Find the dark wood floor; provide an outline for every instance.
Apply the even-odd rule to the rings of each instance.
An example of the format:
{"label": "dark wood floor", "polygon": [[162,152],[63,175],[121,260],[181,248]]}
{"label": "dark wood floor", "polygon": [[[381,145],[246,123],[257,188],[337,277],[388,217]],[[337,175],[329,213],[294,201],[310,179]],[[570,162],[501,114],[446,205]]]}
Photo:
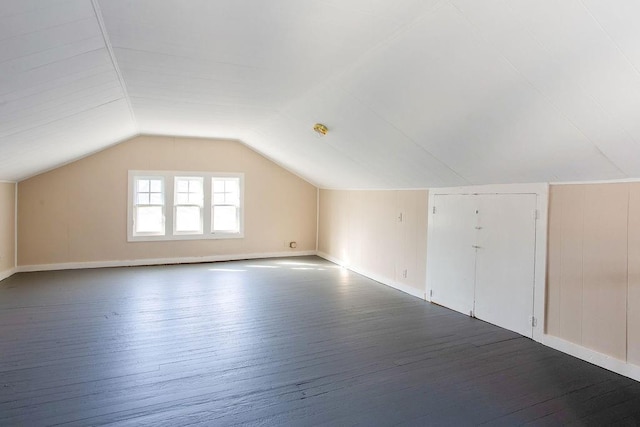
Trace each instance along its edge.
{"label": "dark wood floor", "polygon": [[19,274],[0,283],[0,425],[98,425],[105,424],[162,426],[195,425],[329,425],[514,425],[518,424],[553,425],[568,423],[595,425],[640,423],[640,384],[548,348],[510,332],[420,300],[344,270],[316,257],[175,266],[126,268]]}

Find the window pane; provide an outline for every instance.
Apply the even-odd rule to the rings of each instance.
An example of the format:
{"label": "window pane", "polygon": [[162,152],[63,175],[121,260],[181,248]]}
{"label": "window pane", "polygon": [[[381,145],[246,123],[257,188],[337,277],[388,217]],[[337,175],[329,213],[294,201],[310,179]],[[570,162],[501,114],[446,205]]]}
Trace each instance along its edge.
{"label": "window pane", "polygon": [[226,202],[227,204],[231,204],[235,206],[239,206],[239,194],[237,193],[227,193],[226,198]]}
{"label": "window pane", "polygon": [[239,232],[239,228],[238,211],[236,207],[232,206],[213,206],[212,231],[233,232]]}
{"label": "window pane", "polygon": [[148,192],[149,190],[149,180],[138,180],[137,183],[137,191],[140,192]]}
{"label": "window pane", "polygon": [[200,193],[189,193],[188,197],[189,203],[190,204],[194,204],[200,206],[202,206],[203,200],[203,195],[200,191]]}
{"label": "window pane", "polygon": [[164,221],[162,213],[162,207],[136,207],[135,230],[138,233],[155,233],[164,234]]}
{"label": "window pane", "polygon": [[176,196],[176,204],[180,205],[184,204],[188,204],[188,193],[177,193]]}
{"label": "window pane", "polygon": [[192,179],[190,180],[189,181],[189,192],[201,193],[202,191],[202,181],[199,179]]}
{"label": "window pane", "polygon": [[224,193],[215,193],[213,196],[213,203],[214,205],[225,204],[225,200]]}
{"label": "window pane", "polygon": [[159,193],[162,192],[162,180],[156,179],[152,179],[154,180],[150,180],[150,191]]}
{"label": "window pane", "polygon": [[163,198],[161,193],[151,193],[150,196],[150,204],[155,205],[163,205]]}
{"label": "window pane", "polygon": [[188,180],[184,179],[180,179],[176,178],[176,191],[179,192],[185,193],[189,191],[189,184]]}
{"label": "window pane", "polygon": [[237,193],[239,192],[239,179],[235,178],[226,181],[226,186],[225,190],[226,192]]}
{"label": "window pane", "polygon": [[150,193],[138,193],[137,196],[137,204],[140,205],[148,205],[150,201],[149,194]]}
{"label": "window pane", "polygon": [[201,232],[201,210],[199,207],[185,206],[176,206],[175,227],[176,232]]}
{"label": "window pane", "polygon": [[217,193],[220,192],[224,192],[225,185],[224,184],[224,180],[220,179],[213,179],[213,191]]}

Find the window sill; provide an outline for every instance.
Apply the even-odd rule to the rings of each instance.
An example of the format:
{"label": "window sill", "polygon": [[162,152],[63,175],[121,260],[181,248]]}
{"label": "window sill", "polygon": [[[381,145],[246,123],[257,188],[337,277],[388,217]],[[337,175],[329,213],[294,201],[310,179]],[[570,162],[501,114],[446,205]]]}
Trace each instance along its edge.
{"label": "window sill", "polygon": [[195,235],[186,235],[152,236],[128,236],[127,242],[139,242],[162,241],[181,241],[206,240],[240,239],[245,237],[243,233],[221,233],[219,234]]}

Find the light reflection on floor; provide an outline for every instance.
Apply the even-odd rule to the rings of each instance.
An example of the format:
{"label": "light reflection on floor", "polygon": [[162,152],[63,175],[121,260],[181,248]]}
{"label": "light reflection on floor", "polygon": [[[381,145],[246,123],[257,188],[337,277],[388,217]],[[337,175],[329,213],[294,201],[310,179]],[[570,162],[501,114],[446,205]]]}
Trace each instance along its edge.
{"label": "light reflection on floor", "polygon": [[328,269],[340,269],[342,274],[344,274],[342,270],[349,271],[340,266],[328,266],[323,264],[306,262],[286,261],[275,261],[277,265],[251,264],[245,264],[240,266],[241,268],[227,268],[217,267],[208,269],[209,271],[216,272],[247,272],[247,269],[280,269],[280,268],[292,270],[309,270],[324,271]]}

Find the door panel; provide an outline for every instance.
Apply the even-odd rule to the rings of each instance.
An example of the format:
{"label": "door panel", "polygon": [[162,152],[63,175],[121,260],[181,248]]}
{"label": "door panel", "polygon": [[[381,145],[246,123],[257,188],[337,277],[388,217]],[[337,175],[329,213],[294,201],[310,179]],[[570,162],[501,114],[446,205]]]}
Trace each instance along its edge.
{"label": "door panel", "polygon": [[433,215],[432,234],[428,251],[429,255],[429,264],[427,268],[432,292],[431,301],[468,315],[473,309],[473,300],[475,273],[475,255],[474,250],[476,216],[474,197],[466,195],[434,195],[434,204],[437,212]]}
{"label": "door panel", "polygon": [[476,264],[475,303],[475,317],[516,332],[528,337],[532,337],[532,327],[530,318],[533,314],[534,268],[535,259],[536,195],[532,194],[478,195],[478,244]]}

